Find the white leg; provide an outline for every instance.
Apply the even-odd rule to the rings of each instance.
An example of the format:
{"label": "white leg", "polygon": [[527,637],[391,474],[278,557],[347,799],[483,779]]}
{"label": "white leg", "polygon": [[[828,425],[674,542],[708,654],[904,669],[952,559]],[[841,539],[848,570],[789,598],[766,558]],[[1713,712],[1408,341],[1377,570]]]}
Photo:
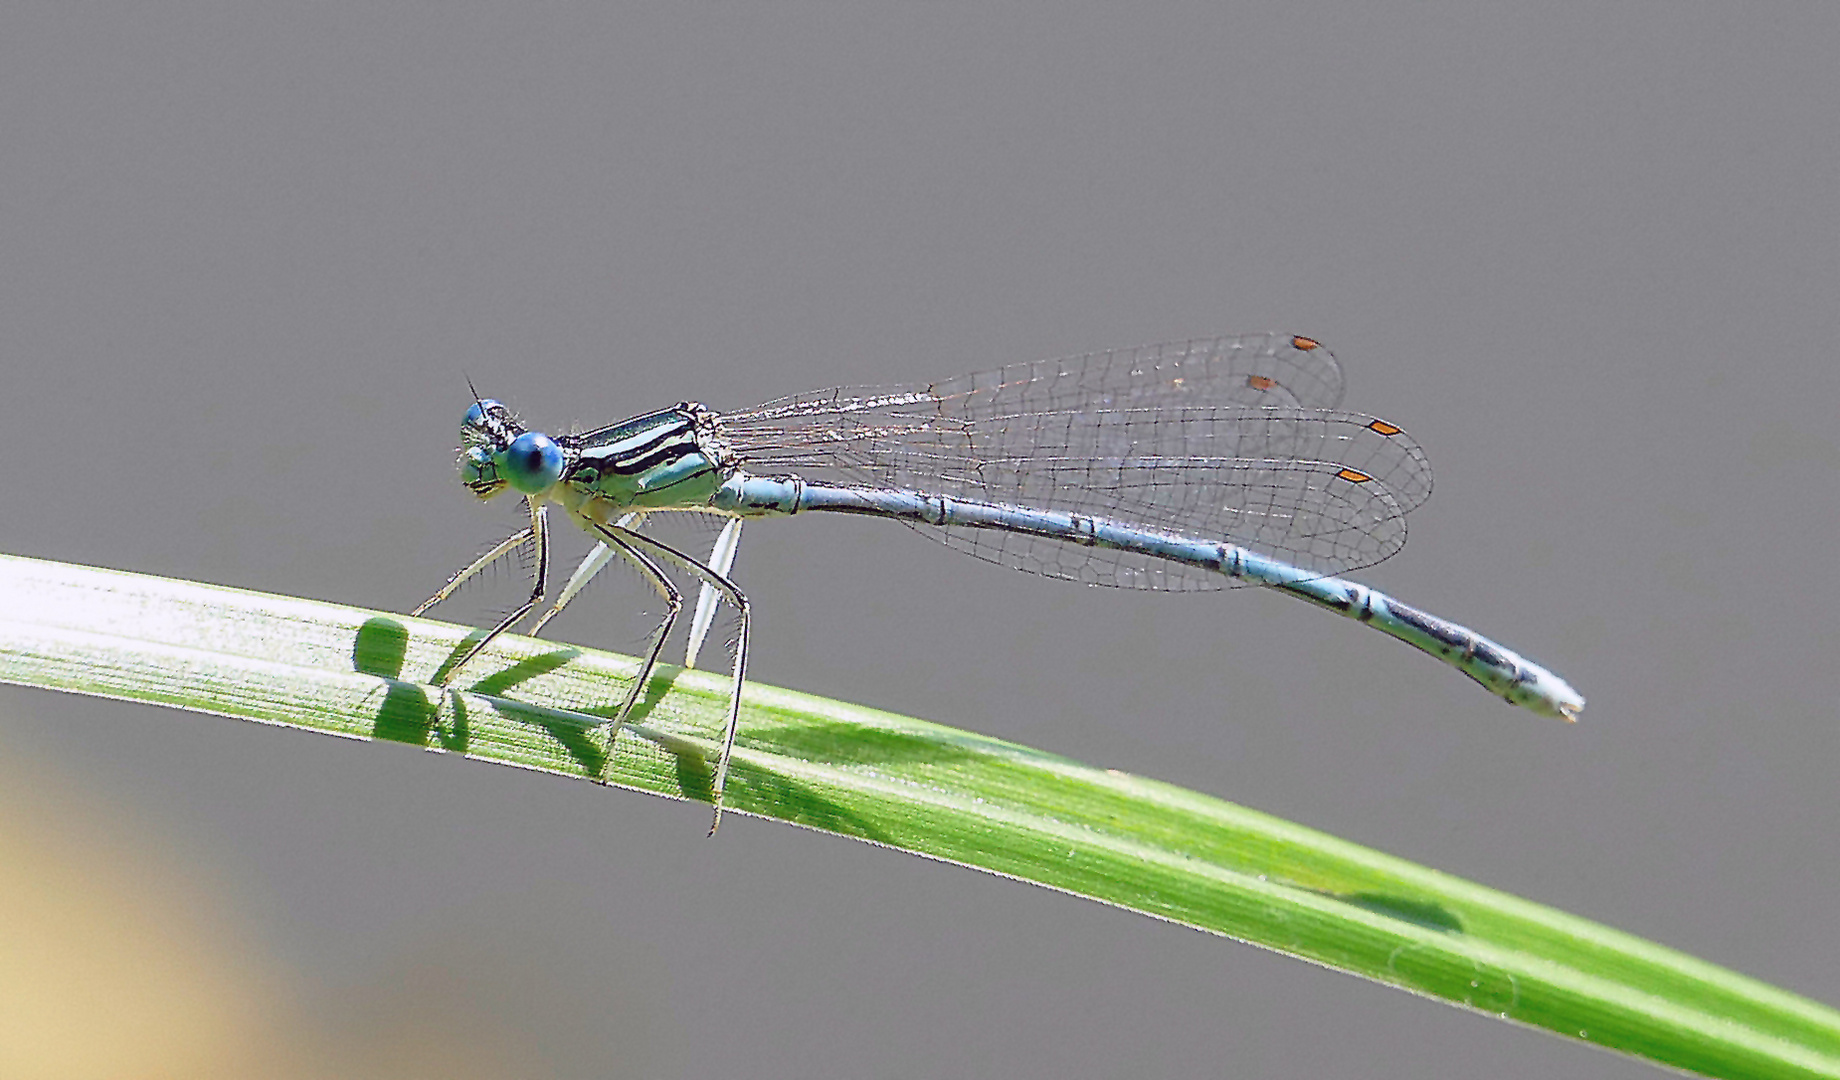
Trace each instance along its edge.
{"label": "white leg", "polygon": [[533,529],[525,527],[497,545],[470,565],[449,579],[448,583],[432,597],[417,607],[409,614],[413,617],[421,615],[434,605],[447,598],[465,582],[488,565],[531,538]]}
{"label": "white leg", "polygon": [[[693,668],[720,601],[717,591],[707,580],[700,585],[698,598],[690,629],[684,667]],[[708,566],[717,576],[728,578],[737,552],[740,532],[743,519],[736,516],[725,523],[715,542]]]}
{"label": "white leg", "polygon": [[[531,523],[528,529],[499,545],[498,554],[502,554],[512,542],[527,534],[535,540],[538,555],[532,592],[526,602],[504,618],[478,641],[436,681],[436,685],[446,685],[461,669],[493,640],[523,618],[541,602],[545,593],[548,567],[548,541],[546,507],[529,501]],[[488,558],[477,562],[422,607],[417,609],[417,614],[450,593],[457,584],[489,562]]]}
{"label": "white leg", "polygon": [[630,539],[642,536],[617,525],[609,526],[595,525],[595,530],[604,536],[609,551],[626,559],[658,592],[666,606],[665,614],[653,633],[639,670],[613,720],[603,725],[607,731],[607,759],[603,763],[600,779],[604,780],[606,770],[611,761],[615,738],[639,699],[656,665],[663,646],[682,608],[681,593],[654,560],[634,546]]}
{"label": "white leg", "polygon": [[744,680],[750,628],[750,609],[748,599],[729,579],[684,553],[641,533],[603,528],[601,532],[611,539],[622,537],[623,542],[660,561],[670,563],[694,575],[713,588],[737,610],[739,629],[733,669],[733,681],[726,725],[712,786],[713,813],[710,834],[714,834],[721,818],[723,795],[730,757],[737,732],[740,696]]}
{"label": "white leg", "polygon": [[[538,636],[546,623],[562,611],[568,604],[613,558],[613,551],[603,540],[595,546],[576,569],[557,598],[552,608],[542,616],[529,632],[529,636]],[[645,519],[645,511],[636,511],[622,516],[615,524],[623,528],[636,528]]]}

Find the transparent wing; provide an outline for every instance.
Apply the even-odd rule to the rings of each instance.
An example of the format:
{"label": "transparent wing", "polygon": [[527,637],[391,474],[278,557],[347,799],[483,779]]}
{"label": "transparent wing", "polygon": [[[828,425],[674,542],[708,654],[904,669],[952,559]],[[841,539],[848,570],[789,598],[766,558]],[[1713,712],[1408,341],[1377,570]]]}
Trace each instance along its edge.
{"label": "transparent wing", "polygon": [[[1341,371],[1328,351],[1309,338],[1267,334],[1150,346],[1012,366],[926,386],[820,391],[721,416],[719,431],[745,468],[765,474],[786,472],[860,486],[903,488],[988,502],[1106,516],[1159,532],[1230,542],[1326,575],[1380,562],[1405,543],[1405,515],[1429,497],[1432,476],[1423,453],[1402,429],[1371,417],[1331,410],[1341,397]],[[921,527],[950,546],[1003,565],[1089,583],[1168,590],[1215,589],[1234,583],[1221,575],[1141,556],[1000,530]]]}

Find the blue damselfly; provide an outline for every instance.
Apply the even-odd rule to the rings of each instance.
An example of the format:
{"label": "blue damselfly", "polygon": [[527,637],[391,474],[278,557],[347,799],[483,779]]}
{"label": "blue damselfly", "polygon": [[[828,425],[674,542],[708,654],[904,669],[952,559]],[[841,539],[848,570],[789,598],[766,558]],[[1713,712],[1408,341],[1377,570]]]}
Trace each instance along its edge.
{"label": "blue damselfly", "polygon": [[[498,401],[477,398],[462,422],[461,480],[483,500],[511,488],[528,500],[529,523],[454,577],[417,615],[508,550],[535,543],[537,572],[529,598],[471,646],[447,677],[542,603],[548,586],[547,505],[556,503],[599,541],[535,628],[540,628],[614,557],[633,566],[666,604],[637,677],[608,727],[609,745],[648,681],[683,603],[667,566],[701,582],[685,661],[692,667],[717,605],[727,601],[737,614],[732,693],[712,786],[717,824],[746,668],[749,621],[748,601],[729,576],[744,519],[821,511],[894,518],[973,556],[1026,571],[1098,585],[1181,592],[1254,584],[1287,593],[1365,623],[1451,664],[1503,699],[1545,715],[1573,721],[1585,702],[1562,678],[1486,637],[1334,575],[1380,562],[1404,545],[1406,515],[1430,496],[1431,476],[1425,455],[1399,426],[1342,410],[1340,366],[1319,342],[1298,335],[1260,334],[1157,345],[1012,366],[938,383],[869,389],[828,389],[729,413],[687,402],[578,434],[553,437],[528,429]],[[728,517],[709,560],[700,560],[643,531],[648,514],[699,511]]]}

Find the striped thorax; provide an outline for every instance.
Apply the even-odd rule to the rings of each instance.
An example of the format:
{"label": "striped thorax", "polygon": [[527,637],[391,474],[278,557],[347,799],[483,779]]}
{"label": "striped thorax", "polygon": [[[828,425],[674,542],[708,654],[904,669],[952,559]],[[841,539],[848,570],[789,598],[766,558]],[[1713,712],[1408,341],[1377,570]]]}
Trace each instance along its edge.
{"label": "striped thorax", "polygon": [[503,404],[486,398],[471,407],[463,424],[463,442],[459,464],[463,482],[481,498],[489,498],[510,486],[536,502],[554,500],[574,515],[603,524],[631,510],[695,509],[708,506],[726,472],[734,467],[733,455],[723,447],[714,413],[702,404],[686,402],[588,432],[553,438],[527,429]]}

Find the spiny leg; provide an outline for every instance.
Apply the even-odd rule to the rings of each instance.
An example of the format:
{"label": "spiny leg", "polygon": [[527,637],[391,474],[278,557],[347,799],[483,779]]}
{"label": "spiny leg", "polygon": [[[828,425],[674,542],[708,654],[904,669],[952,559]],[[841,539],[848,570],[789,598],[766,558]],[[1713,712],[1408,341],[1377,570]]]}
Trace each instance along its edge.
{"label": "spiny leg", "polygon": [[616,525],[604,526],[596,524],[592,527],[604,537],[608,551],[624,557],[658,591],[666,606],[666,612],[655,631],[639,670],[614,718],[603,725],[607,730],[607,755],[598,778],[604,782],[606,771],[611,764],[615,738],[643,692],[682,606],[681,593],[657,564],[628,540],[641,535]]}
{"label": "spiny leg", "polygon": [[[726,726],[712,787],[713,814],[710,835],[714,834],[720,823],[724,788],[732,749],[737,733],[740,698],[744,681],[750,624],[749,601],[734,583],[708,566],[656,539],[637,532],[625,532],[626,539],[633,545],[696,576],[715,589],[737,610],[739,627],[733,672],[733,682]],[[601,529],[610,537],[614,535],[609,529]]]}
{"label": "spiny leg", "polygon": [[[686,651],[685,668],[694,668],[702,645],[715,615],[719,602],[715,587],[705,580],[700,586],[698,598],[691,625]],[[725,523],[716,540],[709,561],[709,568],[717,575],[725,578],[729,575],[738,549],[739,535],[743,519],[736,516]]]}
{"label": "spiny leg", "polygon": [[[546,623],[562,611],[568,604],[611,560],[614,553],[605,541],[600,541],[579,565],[557,597],[551,609],[543,615],[529,631],[530,636],[538,636]],[[644,520],[645,512],[635,511],[622,516],[615,524],[623,528],[635,528]]]}
{"label": "spiny leg", "polygon": [[[493,640],[527,615],[541,602],[545,593],[548,567],[548,541],[546,508],[530,500],[531,525],[519,534],[527,533],[534,538],[537,549],[537,563],[532,591],[528,600],[503,619],[477,642],[435,682],[444,687],[461,669]],[[430,605],[451,591],[454,586],[451,582],[448,588],[431,600]],[[458,581],[476,571],[482,563],[475,563]]]}
{"label": "spiny leg", "polygon": [[446,599],[464,583],[487,566],[531,538],[533,529],[526,526],[494,547],[470,565],[449,579],[448,583],[433,596],[410,612],[411,617],[419,616],[436,604]]}

